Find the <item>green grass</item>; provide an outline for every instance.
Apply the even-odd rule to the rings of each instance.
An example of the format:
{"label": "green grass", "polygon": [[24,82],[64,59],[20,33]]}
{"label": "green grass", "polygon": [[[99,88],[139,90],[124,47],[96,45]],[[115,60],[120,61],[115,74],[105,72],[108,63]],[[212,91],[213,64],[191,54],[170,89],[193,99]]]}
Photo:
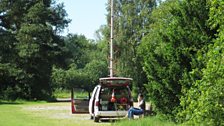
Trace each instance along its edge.
{"label": "green grass", "polygon": [[99,123],[94,123],[92,119],[91,121],[88,114],[71,114],[70,106],[70,102],[56,103],[48,103],[44,101],[40,101],[30,102],[19,100],[21,101],[12,102],[4,101],[0,101],[0,126],[96,126],[94,125],[99,126],[105,125],[110,126],[174,126],[176,125],[172,122],[166,121],[166,120],[162,118],[157,116],[147,117],[139,119],[131,120],[121,120],[114,123],[107,122]]}
{"label": "green grass", "polygon": [[70,98],[71,96],[71,91],[69,90],[56,89],[53,93],[53,95],[57,98]]}
{"label": "green grass", "polygon": [[126,120],[121,120],[111,125],[114,126],[178,126],[175,123],[171,122],[170,122],[166,120],[161,117],[157,116],[150,116],[152,117],[148,117],[137,119],[132,120],[124,119]]}
{"label": "green grass", "polygon": [[90,120],[88,114],[71,114],[70,108],[70,104],[69,102],[63,103],[57,103],[37,102],[23,102],[19,101],[15,102],[11,102],[1,101],[0,104],[0,126],[87,126],[92,125],[90,126],[99,125],[110,125],[110,123],[102,123],[98,124],[93,122],[93,120]]}
{"label": "green grass", "polygon": [[[71,91],[70,90],[60,89],[56,89],[53,93],[56,98],[70,98],[71,96]],[[74,97],[77,98],[87,98],[88,96],[88,92],[81,90],[74,90]]]}
{"label": "green grass", "polygon": [[30,126],[37,126],[41,123],[43,122],[47,125],[50,124],[49,121],[47,121],[42,118],[36,118],[35,113],[33,116],[32,114],[34,113],[30,113],[26,111],[24,111],[23,107],[34,105],[42,104],[44,103],[37,102],[39,103],[30,102],[26,102],[26,103],[16,101],[18,102],[1,102],[0,107],[0,125],[3,126],[21,126],[25,125]]}

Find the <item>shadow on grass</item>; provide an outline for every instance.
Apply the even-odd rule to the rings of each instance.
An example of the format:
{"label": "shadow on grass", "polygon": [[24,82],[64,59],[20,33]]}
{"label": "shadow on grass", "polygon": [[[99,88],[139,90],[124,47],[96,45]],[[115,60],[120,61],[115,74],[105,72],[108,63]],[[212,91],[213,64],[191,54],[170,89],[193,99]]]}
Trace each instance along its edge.
{"label": "shadow on grass", "polygon": [[108,124],[116,124],[114,123],[119,122],[125,119],[101,119],[99,123]]}
{"label": "shadow on grass", "polygon": [[0,99],[0,105],[14,105],[25,104],[23,102],[13,101],[1,101]]}

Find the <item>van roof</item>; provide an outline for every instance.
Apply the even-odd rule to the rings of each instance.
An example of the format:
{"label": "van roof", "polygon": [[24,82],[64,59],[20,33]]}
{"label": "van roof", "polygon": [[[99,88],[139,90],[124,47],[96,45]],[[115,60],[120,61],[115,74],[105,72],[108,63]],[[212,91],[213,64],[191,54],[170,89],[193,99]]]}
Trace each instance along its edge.
{"label": "van roof", "polygon": [[101,81],[106,80],[127,80],[132,81],[133,79],[132,78],[118,77],[104,77],[106,78],[102,78],[98,79]]}
{"label": "van roof", "polygon": [[100,78],[99,80],[101,85],[114,86],[126,86],[130,84],[133,79],[132,78],[118,77],[109,77],[105,78]]}

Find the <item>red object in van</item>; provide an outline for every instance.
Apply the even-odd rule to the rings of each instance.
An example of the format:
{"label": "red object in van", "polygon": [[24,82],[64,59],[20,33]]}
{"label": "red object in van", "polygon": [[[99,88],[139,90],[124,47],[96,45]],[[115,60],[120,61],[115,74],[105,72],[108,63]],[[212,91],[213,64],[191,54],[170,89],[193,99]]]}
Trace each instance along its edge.
{"label": "red object in van", "polygon": [[114,90],[113,88],[112,96],[110,101],[114,103],[115,102],[117,101],[114,94]]}

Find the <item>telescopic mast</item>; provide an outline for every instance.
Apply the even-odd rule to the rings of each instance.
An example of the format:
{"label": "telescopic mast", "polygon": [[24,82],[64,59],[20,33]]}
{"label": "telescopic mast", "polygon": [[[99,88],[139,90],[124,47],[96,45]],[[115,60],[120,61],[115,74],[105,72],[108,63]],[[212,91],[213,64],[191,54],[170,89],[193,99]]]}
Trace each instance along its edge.
{"label": "telescopic mast", "polygon": [[110,77],[113,77],[113,17],[114,19],[113,10],[113,0],[111,0],[111,20],[110,29],[111,27],[110,31],[111,29],[110,34],[110,64],[109,68],[110,72]]}

